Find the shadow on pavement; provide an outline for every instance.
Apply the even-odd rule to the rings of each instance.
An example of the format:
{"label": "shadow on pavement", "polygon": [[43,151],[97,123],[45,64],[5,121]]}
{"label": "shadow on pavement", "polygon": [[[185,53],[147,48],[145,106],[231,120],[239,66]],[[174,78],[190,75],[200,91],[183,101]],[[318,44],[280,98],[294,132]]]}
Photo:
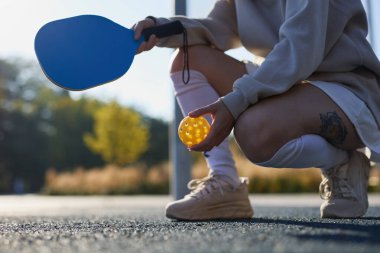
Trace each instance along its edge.
{"label": "shadow on pavement", "polygon": [[[380,224],[367,224],[372,221],[375,222],[380,220],[380,217],[364,217],[357,219],[326,219],[322,221],[299,221],[290,219],[276,218],[253,218],[250,222],[254,224],[269,224],[298,226],[300,233],[287,233],[287,235],[296,237],[299,239],[344,242],[348,242],[380,244]],[[360,224],[361,220],[366,222],[364,224]],[[308,229],[302,229],[305,228],[312,228],[312,230]]]}
{"label": "shadow on pavement", "polygon": [[192,223],[205,225],[209,223],[233,223],[237,224],[242,223],[256,226],[259,224],[265,226],[276,226],[278,230],[283,231],[284,235],[296,238],[302,240],[311,240],[324,242],[349,243],[369,243],[375,245],[380,245],[380,217],[366,217],[354,219],[326,219],[314,218],[310,220],[282,217],[275,217],[271,218],[265,217],[258,217],[250,219],[230,220],[226,219],[209,221],[177,221],[173,220],[173,222],[184,223]]}

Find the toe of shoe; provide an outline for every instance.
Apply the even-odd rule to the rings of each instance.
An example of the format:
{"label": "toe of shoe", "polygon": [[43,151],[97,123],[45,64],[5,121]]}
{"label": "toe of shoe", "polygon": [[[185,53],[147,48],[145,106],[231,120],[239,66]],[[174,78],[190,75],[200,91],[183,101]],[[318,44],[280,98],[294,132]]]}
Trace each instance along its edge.
{"label": "toe of shoe", "polygon": [[177,219],[181,220],[186,218],[184,214],[185,211],[186,213],[186,205],[180,201],[173,201],[175,202],[168,203],[165,208],[165,213],[167,218],[173,219]]}
{"label": "toe of shoe", "polygon": [[175,219],[176,218],[175,215],[176,211],[175,213],[176,210],[175,203],[168,203],[165,208],[165,213],[167,218]]}

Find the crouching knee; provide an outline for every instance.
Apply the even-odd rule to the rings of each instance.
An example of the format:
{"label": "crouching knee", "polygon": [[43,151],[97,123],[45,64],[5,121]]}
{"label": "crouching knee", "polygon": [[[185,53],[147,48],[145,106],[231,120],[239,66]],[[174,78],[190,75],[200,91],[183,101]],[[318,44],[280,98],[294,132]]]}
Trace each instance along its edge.
{"label": "crouching knee", "polygon": [[[211,61],[211,59],[216,57],[216,54],[224,54],[208,46],[204,45],[196,45],[188,47],[189,65],[190,69],[199,71],[203,73],[205,70],[209,69],[212,65],[214,61]],[[178,48],[173,54],[171,64],[170,73],[174,73],[183,70],[184,64],[184,52],[182,48]]]}
{"label": "crouching knee", "polygon": [[245,155],[251,162],[256,164],[261,163],[270,159],[273,155],[273,151],[271,147],[271,140],[273,137],[273,127],[270,126],[266,115],[260,111],[256,111],[252,108],[250,108],[239,117],[235,125],[234,130],[234,135],[237,143],[242,151]]}

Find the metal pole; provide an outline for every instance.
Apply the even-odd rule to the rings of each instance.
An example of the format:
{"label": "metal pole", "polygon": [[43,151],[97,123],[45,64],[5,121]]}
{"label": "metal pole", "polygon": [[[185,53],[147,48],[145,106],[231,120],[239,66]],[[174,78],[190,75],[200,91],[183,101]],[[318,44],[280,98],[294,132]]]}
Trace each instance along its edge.
{"label": "metal pole", "polygon": [[[171,193],[174,198],[178,200],[184,197],[188,193],[187,186],[188,181],[190,181],[191,177],[191,158],[190,154],[182,143],[179,139],[177,132],[177,128],[183,116],[176,100],[175,101],[175,111],[174,118],[169,135],[171,139],[170,142],[170,152],[173,170],[172,174],[171,187]],[[175,0],[175,15],[186,15],[186,0]]]}
{"label": "metal pole", "polygon": [[369,37],[369,41],[373,47],[375,46],[374,39],[374,32],[373,23],[372,6],[372,2],[371,0],[367,0],[366,2],[368,22],[368,27],[369,33],[368,31]]}

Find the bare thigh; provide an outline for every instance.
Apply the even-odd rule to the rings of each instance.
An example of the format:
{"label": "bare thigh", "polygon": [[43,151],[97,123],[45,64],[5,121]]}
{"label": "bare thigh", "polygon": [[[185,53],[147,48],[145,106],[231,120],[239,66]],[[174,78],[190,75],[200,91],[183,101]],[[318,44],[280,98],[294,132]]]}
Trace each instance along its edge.
{"label": "bare thigh", "polygon": [[321,90],[308,83],[297,84],[288,91],[280,95],[274,96],[260,101],[246,110],[239,118],[235,126],[235,136],[240,146],[249,159],[255,162],[262,162],[271,158],[279,148],[291,140],[307,134],[316,134],[322,136],[333,145],[339,148],[347,150],[353,150],[362,147],[363,145],[353,125],[342,110]]}
{"label": "bare thigh", "polygon": [[[232,91],[232,86],[235,80],[246,74],[245,64],[231,57],[216,49],[206,46],[194,46],[189,48],[189,63],[190,69],[198,71],[202,73],[221,97]],[[177,51],[173,60],[171,69],[171,73],[183,70],[183,55],[182,51]]]}

